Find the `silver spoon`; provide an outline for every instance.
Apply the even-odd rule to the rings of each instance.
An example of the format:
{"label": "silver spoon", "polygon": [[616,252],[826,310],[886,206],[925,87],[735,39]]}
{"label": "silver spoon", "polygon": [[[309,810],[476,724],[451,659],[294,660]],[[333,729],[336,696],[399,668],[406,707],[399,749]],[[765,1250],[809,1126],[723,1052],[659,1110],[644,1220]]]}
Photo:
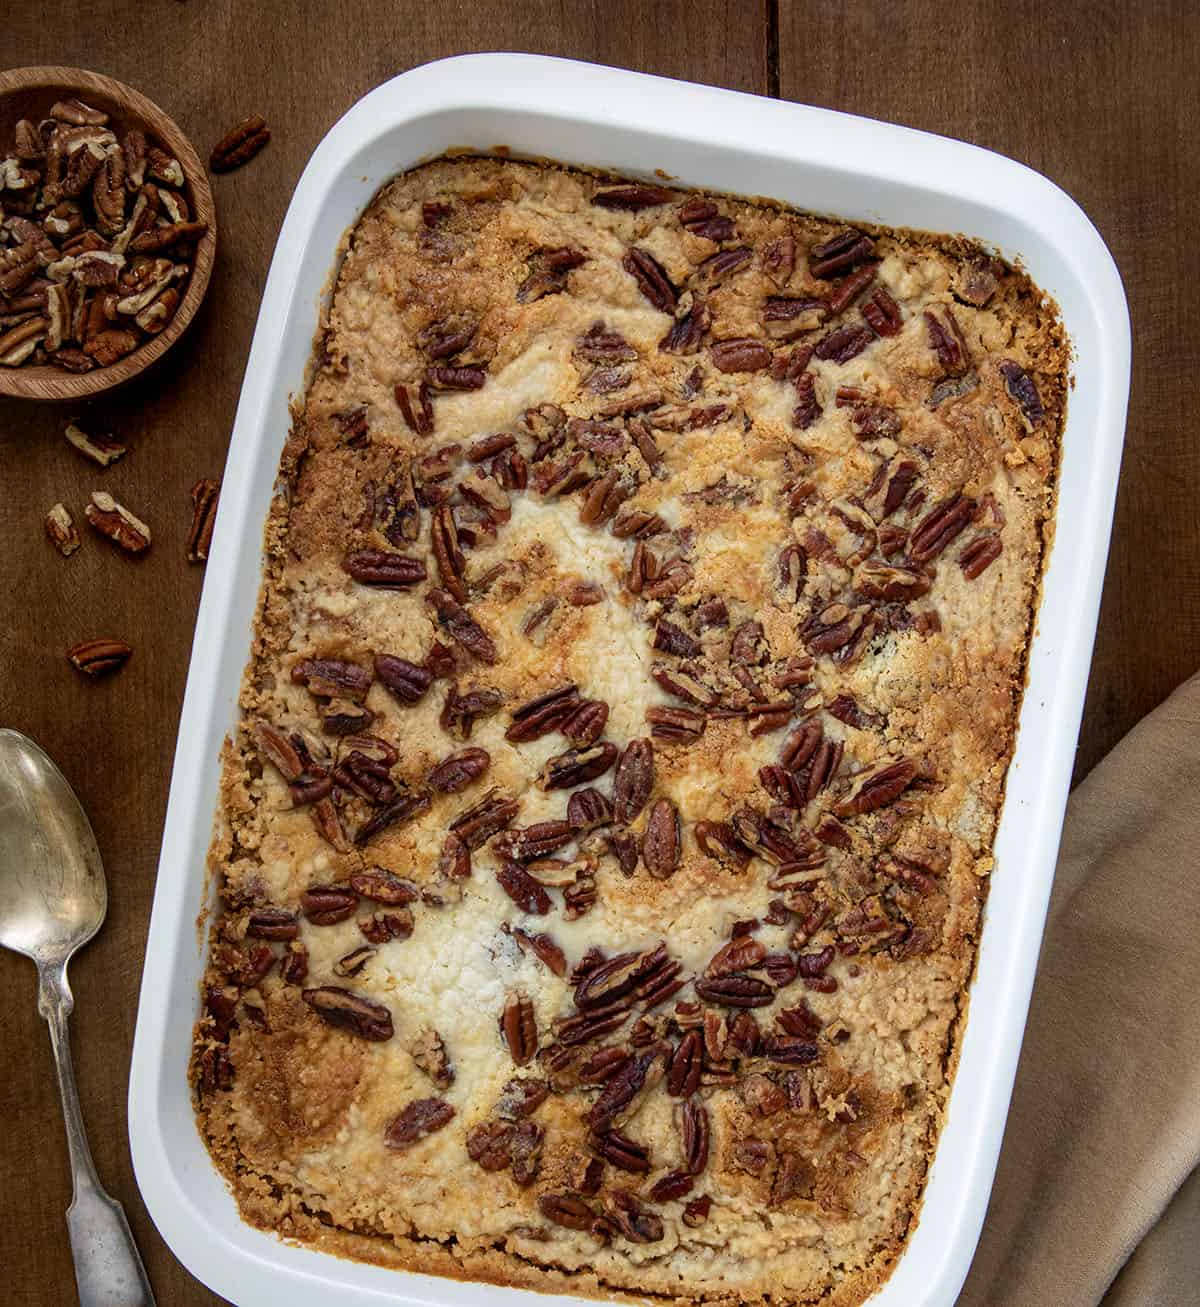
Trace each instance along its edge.
{"label": "silver spoon", "polygon": [[0,729],[0,945],[33,959],[39,974],[39,1010],[48,1023],[63,1106],[73,1179],[73,1198],[66,1216],[81,1307],[154,1307],[154,1298],[121,1204],[101,1187],[86,1138],[72,1067],[67,1021],[74,1002],[65,971],[71,956],[94,936],[104,919],[107,904],[106,885],[100,855],[89,821],[72,789],[49,757],[32,741],[14,730]]}

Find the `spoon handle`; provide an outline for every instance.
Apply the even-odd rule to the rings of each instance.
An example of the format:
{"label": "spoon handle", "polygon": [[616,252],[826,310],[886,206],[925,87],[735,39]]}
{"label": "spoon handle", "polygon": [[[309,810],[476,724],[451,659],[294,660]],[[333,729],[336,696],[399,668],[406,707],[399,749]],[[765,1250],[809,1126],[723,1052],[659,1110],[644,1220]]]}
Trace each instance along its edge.
{"label": "spoon handle", "polygon": [[105,1191],[99,1180],[86,1137],[72,1065],[67,1018],[74,1005],[64,962],[40,968],[39,1009],[48,1024],[63,1108],[73,1181],[73,1198],[66,1215],[76,1277],[80,1307],[156,1307],[153,1294],[121,1204]]}

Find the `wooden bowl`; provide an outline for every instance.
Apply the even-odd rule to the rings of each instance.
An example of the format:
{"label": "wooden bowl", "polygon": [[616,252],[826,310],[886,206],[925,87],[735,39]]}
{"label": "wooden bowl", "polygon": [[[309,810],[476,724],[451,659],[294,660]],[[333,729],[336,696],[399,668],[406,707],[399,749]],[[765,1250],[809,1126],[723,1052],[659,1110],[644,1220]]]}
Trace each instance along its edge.
{"label": "wooden bowl", "polygon": [[54,101],[73,96],[108,113],[118,131],[136,127],[155,139],[180,162],[185,174],[184,193],[194,219],[208,223],[208,230],[195,246],[191,273],[179,307],[166,327],[125,357],[108,366],[75,375],[49,365],[0,366],[0,395],[37,400],[64,401],[94,395],[126,382],[160,359],[182,334],[194,316],[207,290],[216,250],[216,215],[204,167],[185,135],[165,112],[147,97],[115,79],[84,70],[67,67],[43,66],[0,72],[0,156],[7,152],[16,122],[25,116],[35,122],[45,117]]}

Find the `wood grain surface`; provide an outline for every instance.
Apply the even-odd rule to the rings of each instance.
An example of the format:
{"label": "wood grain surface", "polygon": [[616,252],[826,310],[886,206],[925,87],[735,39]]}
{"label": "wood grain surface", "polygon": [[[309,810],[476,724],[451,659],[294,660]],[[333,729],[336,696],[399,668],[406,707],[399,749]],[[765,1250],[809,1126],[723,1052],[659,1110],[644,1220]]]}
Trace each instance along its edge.
{"label": "wood grain surface", "polygon": [[[118,77],[150,95],[187,131],[202,156],[237,118],[260,111],[274,128],[271,146],[245,170],[214,179],[222,241],[209,295],[190,331],[161,364],[124,390],[75,409],[0,401],[0,722],[32,734],[60,763],[91,813],[110,879],[109,922],[75,964],[74,1045],[84,1110],[101,1176],[128,1209],[162,1307],[206,1307],[221,1301],[181,1270],[142,1209],[129,1166],[125,1096],[140,969],[180,705],[202,572],[183,559],[193,480],[220,474],[263,280],[284,208],[307,157],[325,131],[364,91],[415,63],[477,49],[525,50],[570,56],[863,113],[975,141],[1041,169],[1080,201],[1113,249],[1124,276],[1134,321],[1134,384],[1125,463],[1099,636],[1078,759],[1079,776],[1200,662],[1200,448],[1192,415],[1199,409],[1200,257],[1184,229],[1184,209],[1200,191],[1200,162],[1186,145],[1200,128],[1192,62],[1200,34],[1198,11],[1188,3],[1001,0],[977,4],[916,3],[765,0],[592,0],[405,3],[348,0],[236,4],[228,0],[68,0],[13,9],[4,19],[5,62],[76,64]],[[24,1307],[67,1307],[77,1301],[62,1216],[71,1196],[50,1060],[28,963],[0,954],[0,1179],[0,1300]],[[60,559],[43,536],[42,516],[60,498],[80,517],[90,489],[105,487],[151,524],[156,542],[146,558],[132,562],[91,532],[72,559]],[[97,633],[124,636],[137,652],[116,678],[88,684],[66,664],[65,647]],[[131,452],[106,472],[83,460],[61,436],[70,416],[126,437]]]}

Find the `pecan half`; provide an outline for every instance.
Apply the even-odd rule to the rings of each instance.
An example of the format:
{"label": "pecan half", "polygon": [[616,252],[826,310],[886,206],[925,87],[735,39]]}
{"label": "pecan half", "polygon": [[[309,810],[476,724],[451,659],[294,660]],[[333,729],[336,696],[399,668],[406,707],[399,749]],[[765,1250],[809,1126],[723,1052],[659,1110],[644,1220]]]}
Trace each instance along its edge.
{"label": "pecan half", "polygon": [[569,821],[547,820],[522,828],[508,830],[497,836],[493,843],[493,848],[502,855],[523,863],[545,858],[573,841],[576,836],[576,831]]}
{"label": "pecan half", "polygon": [[99,678],[113,673],[120,669],[132,655],[132,647],[124,641],[110,637],[100,637],[76,643],[67,650],[67,658],[77,670],[92,678]]}
{"label": "pecan half", "polygon": [[376,654],[373,660],[374,675],[400,702],[406,705],[417,703],[433,683],[434,675],[428,668],[390,654]]}
{"label": "pecan half", "polygon": [[323,1021],[367,1041],[384,1042],[392,1038],[394,1031],[391,1013],[386,1007],[349,990],[333,985],[302,990],[301,997]]}
{"label": "pecan half", "polygon": [[651,794],[654,783],[654,751],[650,740],[642,738],[631,741],[622,754],[617,764],[613,782],[613,795],[614,815],[619,822],[631,823],[643,809]]}
{"label": "pecan half", "polygon": [[608,741],[601,741],[594,745],[583,748],[572,749],[550,758],[543,767],[539,783],[544,790],[571,788],[593,780],[607,772],[617,760],[618,748]]}
{"label": "pecan half", "polygon": [[412,1101],[394,1118],[385,1131],[384,1142],[387,1148],[398,1151],[406,1149],[431,1134],[445,1127],[455,1114],[454,1108],[442,1099],[428,1098]]}
{"label": "pecan half", "polygon": [[642,293],[654,307],[667,314],[673,314],[678,302],[678,292],[667,276],[665,269],[649,252],[637,247],[631,247],[623,262],[624,269],[634,277]]}
{"label": "pecan half", "polygon": [[518,1066],[524,1066],[534,1058],[538,1047],[538,1034],[535,1014],[532,1002],[525,994],[518,992],[507,996],[500,1023],[501,1029],[513,1061]]}
{"label": "pecan half", "polygon": [[928,330],[930,346],[934,351],[945,373],[956,376],[966,371],[970,363],[970,358],[966,343],[952,308],[945,306],[940,319],[934,310],[924,310],[924,316]]}
{"label": "pecan half", "polygon": [[601,700],[587,700],[579,704],[559,725],[559,729],[564,736],[579,748],[595,744],[602,734],[608,721],[609,705]]}
{"label": "pecan half", "polygon": [[694,235],[719,243],[732,238],[734,234],[734,225],[732,219],[719,214],[716,204],[699,196],[694,196],[680,206],[678,214],[681,225]]}
{"label": "pecan half", "polygon": [[773,360],[770,349],[760,341],[750,337],[743,337],[715,341],[710,347],[710,357],[714,366],[720,371],[726,373],[755,372],[768,368]]}
{"label": "pecan half", "polygon": [[566,956],[550,935],[543,933],[532,934],[517,927],[512,927],[510,932],[523,952],[531,953],[541,961],[556,975],[565,977],[567,970]]}
{"label": "pecan half", "polygon": [[494,788],[488,792],[480,802],[462,812],[449,823],[449,829],[471,850],[477,850],[490,838],[508,825],[518,812],[518,802],[503,796]]}
{"label": "pecan half", "polygon": [[[588,1118],[592,1131],[601,1133],[623,1124],[634,1113],[644,1094],[662,1075],[662,1054],[654,1050],[633,1057],[625,1067],[608,1081],[592,1108]],[[651,1076],[652,1068],[656,1073]]]}
{"label": "pecan half", "polygon": [[646,1147],[617,1130],[608,1130],[593,1135],[590,1142],[597,1156],[620,1170],[635,1174],[646,1174],[650,1168],[650,1154]]}
{"label": "pecan half", "polygon": [[910,759],[901,759],[867,771],[856,778],[849,793],[834,805],[834,814],[840,817],[854,816],[869,812],[891,803],[902,793],[916,776],[918,764]]}
{"label": "pecan half", "polygon": [[850,325],[832,331],[818,341],[814,347],[814,356],[819,359],[839,363],[846,363],[863,352],[876,338],[870,327],[857,327]]}
{"label": "pecan half", "polygon": [[999,557],[1002,551],[1002,543],[998,534],[984,533],[979,535],[966,546],[959,555],[957,560],[967,580],[975,580],[993,562]]}
{"label": "pecan half", "polygon": [[440,724],[444,730],[465,741],[470,738],[476,720],[494,715],[502,705],[503,699],[499,692],[488,688],[477,688],[461,694],[456,683],[451,683],[439,717]]}
{"label": "pecan half", "polygon": [[656,1243],[663,1238],[664,1226],[660,1217],[646,1210],[631,1192],[621,1189],[614,1189],[605,1199],[607,1224],[600,1229],[611,1227],[613,1232],[621,1234],[629,1241],[638,1244]]}
{"label": "pecan half", "polygon": [[889,566],[876,560],[869,560],[859,565],[854,574],[854,587],[862,594],[871,598],[894,601],[902,601],[921,596],[930,590],[931,580],[921,572],[904,568]]}
{"label": "pecan half", "polygon": [[667,1074],[667,1086],[669,1095],[679,1098],[690,1098],[699,1087],[703,1062],[703,1037],[697,1028],[686,1032],[672,1055]]}
{"label": "pecan half", "polygon": [[137,554],[146,551],[151,545],[151,532],[148,526],[104,491],[93,491],[91,497],[91,502],[85,506],[85,517],[92,527],[126,552]]}
{"label": "pecan half", "polygon": [[538,1207],[543,1216],[554,1223],[574,1231],[585,1231],[590,1230],[595,1220],[595,1213],[591,1206],[581,1198],[569,1193],[544,1193],[538,1196]]}
{"label": "pecan half", "polygon": [[358,896],[350,887],[336,885],[319,885],[305,890],[300,897],[301,907],[306,918],[315,925],[322,926],[334,925],[350,917],[358,907]]}
{"label": "pecan half", "polygon": [[873,251],[873,241],[864,234],[854,229],[845,229],[827,240],[813,246],[809,251],[809,271],[814,278],[827,279],[834,273],[842,271],[869,257]]}
{"label": "pecan half", "polygon": [[677,355],[688,355],[696,353],[702,344],[703,336],[708,324],[708,312],[703,300],[693,295],[690,307],[676,318],[668,332],[660,341],[658,347],[661,352]]}
{"label": "pecan half", "polygon": [[464,607],[453,598],[447,591],[431,587],[426,595],[426,600],[434,609],[438,623],[456,643],[484,663],[493,664],[497,661],[498,655],[494,641]]}
{"label": "pecan half", "polygon": [[750,1008],[769,1005],[774,1000],[774,990],[769,983],[750,976],[738,975],[711,979],[700,978],[694,982],[697,994],[702,998],[719,1006],[735,1008]]}
{"label": "pecan half", "polygon": [[689,743],[700,738],[704,730],[706,719],[704,714],[689,709],[671,706],[648,709],[645,715],[647,721],[650,725],[652,737],[664,741]]}
{"label": "pecan half", "polygon": [[229,172],[247,163],[261,151],[270,140],[271,132],[262,116],[255,114],[243,120],[228,132],[213,148],[210,155],[209,164],[212,171],[219,173]]}
{"label": "pecan half", "polygon": [[401,590],[407,589],[425,580],[427,576],[426,566],[423,560],[398,553],[380,550],[369,549],[351,552],[343,558],[342,567],[353,579],[361,584],[384,589]]}
{"label": "pecan half", "polygon": [[655,1202],[662,1202],[676,1200],[683,1197],[694,1187],[695,1179],[691,1173],[685,1170],[675,1170],[667,1173],[658,1179],[652,1186],[649,1192],[650,1199]]}
{"label": "pecan half", "polygon": [[364,699],[372,681],[370,672],[355,663],[333,659],[304,659],[293,665],[289,676],[293,683],[305,685],[311,694],[319,698],[342,698],[357,703]]}
{"label": "pecan half", "polygon": [[550,911],[551,901],[545,889],[516,860],[504,857],[496,871],[496,879],[514,903],[524,911],[533,915],[545,915]]}
{"label": "pecan half", "polygon": [[366,844],[383,831],[395,825],[409,821],[428,809],[430,805],[430,798],[426,793],[402,793],[365,822],[356,833],[354,839],[355,844],[361,846]]}
{"label": "pecan half", "polygon": [[350,886],[358,896],[390,906],[404,906],[415,902],[421,893],[415,882],[400,877],[376,867],[373,871],[357,873],[350,878]]}
{"label": "pecan half", "polygon": [[630,183],[595,192],[590,203],[599,207],[619,210],[634,211],[670,203],[675,197],[675,193],[659,186],[643,183]]}
{"label": "pecan half", "polygon": [[914,562],[926,563],[940,555],[971,521],[976,508],[976,501],[959,493],[954,493],[937,504],[917,523],[912,532],[909,544],[909,556]]}
{"label": "pecan half", "polygon": [[714,954],[707,965],[704,974],[708,979],[725,977],[757,967],[767,955],[768,950],[762,942],[749,935],[742,935],[732,939]]}
{"label": "pecan half", "polygon": [[719,251],[703,261],[696,272],[701,280],[711,286],[718,285],[735,272],[746,266],[750,262],[752,251],[745,246]]}
{"label": "pecan half", "polygon": [[415,405],[408,386],[397,383],[394,388],[394,397],[407,426],[414,434],[427,435],[433,431],[434,423],[431,389],[424,380],[417,389]]}
{"label": "pecan half", "polygon": [[490,765],[491,757],[484,749],[470,748],[453,754],[444,759],[431,770],[426,779],[431,788],[442,793],[456,793],[477,781]]}

